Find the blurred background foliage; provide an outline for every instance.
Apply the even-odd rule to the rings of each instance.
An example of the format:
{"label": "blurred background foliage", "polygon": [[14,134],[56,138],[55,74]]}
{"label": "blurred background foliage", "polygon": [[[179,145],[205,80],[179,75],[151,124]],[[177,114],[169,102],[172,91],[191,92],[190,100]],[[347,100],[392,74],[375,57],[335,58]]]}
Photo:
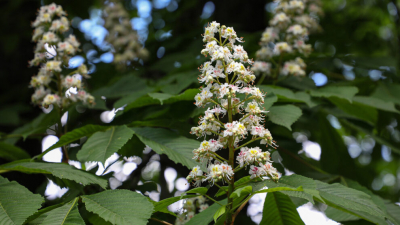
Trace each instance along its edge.
{"label": "blurred background foliage", "polygon": [[[310,36],[309,42],[313,45],[314,51],[307,60],[307,76],[302,79],[292,77],[276,84],[284,89],[266,88],[274,100],[273,107],[292,105],[301,108],[301,114],[292,118],[295,123],[284,126],[273,123],[268,116],[266,126],[280,146],[273,154],[273,159],[282,174],[294,173],[329,182],[340,182],[347,185],[353,180],[390,202],[400,202],[400,86],[399,82],[400,52],[400,23],[398,11],[400,2],[384,0],[322,0],[325,16],[319,21],[324,31]],[[148,60],[129,65],[124,71],[118,70],[110,61],[109,50],[103,40],[106,32],[102,26],[101,12],[105,2],[100,0],[60,0],[54,2],[63,6],[72,22],[73,32],[81,43],[83,59],[89,63],[92,77],[87,83],[88,90],[96,97],[96,107],[88,110],[77,104],[70,108],[68,116],[68,131],[88,124],[111,125],[122,125],[167,128],[183,136],[194,139],[189,133],[191,127],[195,125],[202,110],[193,105],[194,90],[200,86],[197,81],[198,68],[205,59],[200,53],[203,43],[200,35],[208,22],[214,21],[234,27],[238,35],[245,38],[244,49],[254,58],[262,31],[268,26],[273,2],[256,0],[250,2],[221,0],[217,1],[142,0],[122,1],[132,20],[132,24],[149,52]],[[0,16],[2,31],[0,38],[1,54],[0,81],[0,131],[5,143],[14,144],[27,152],[32,157],[41,153],[43,138],[48,125],[53,121],[50,114],[45,115],[41,109],[30,104],[31,90],[28,86],[31,76],[37,73],[37,68],[29,68],[27,62],[33,58],[34,44],[31,40],[32,30],[30,24],[35,18],[38,7],[53,1],[12,0],[0,2]],[[186,177],[189,170],[180,164],[176,164],[163,154],[143,153],[144,145],[135,135],[118,153],[123,156],[139,156],[141,161],[121,180],[114,184],[119,188],[138,189],[138,185],[150,180],[156,182],[159,187],[149,185],[147,191],[158,194],[156,198],[162,199],[176,195],[177,187],[171,186],[177,178]],[[40,175],[28,175],[14,172],[3,175],[11,180],[15,180],[33,192],[44,194],[48,180]],[[330,94],[320,95],[319,88],[324,86],[357,87],[358,93],[333,89]],[[168,181],[163,172],[172,167],[178,172],[173,181]],[[118,111],[115,118],[107,121],[105,112],[123,106],[124,110]],[[299,100],[297,91],[306,91],[309,100]],[[251,221],[244,211],[238,221]],[[71,159],[75,159],[78,148],[71,148]],[[13,160],[3,156],[0,160],[2,164]],[[58,201],[56,197],[45,204],[51,205]],[[367,224],[367,222],[353,222],[343,224]],[[119,180],[109,172],[110,179]],[[20,134],[26,135],[26,139],[20,138]],[[160,96],[153,93],[166,93]],[[93,193],[97,190],[85,190]]]}

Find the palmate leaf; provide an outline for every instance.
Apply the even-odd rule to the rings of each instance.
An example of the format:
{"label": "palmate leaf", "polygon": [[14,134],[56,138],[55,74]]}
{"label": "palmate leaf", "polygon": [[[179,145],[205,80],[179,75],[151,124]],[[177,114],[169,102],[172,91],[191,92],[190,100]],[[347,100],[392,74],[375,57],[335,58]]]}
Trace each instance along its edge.
{"label": "palmate leaf", "polygon": [[13,145],[4,142],[0,142],[0,158],[7,159],[5,160],[13,161],[17,160],[30,158],[30,155],[22,149]]}
{"label": "palmate leaf", "polygon": [[74,181],[83,185],[96,184],[100,185],[103,189],[107,187],[107,181],[88,172],[77,169],[74,167],[66,164],[60,163],[54,163],[32,162],[24,160],[20,160],[22,161],[17,161],[6,164],[0,165],[0,171],[17,171],[25,173],[35,173],[50,174],[56,177],[61,179],[65,179]]}
{"label": "palmate leaf", "polygon": [[110,190],[91,195],[85,195],[81,197],[84,203],[87,210],[94,213],[98,215],[105,220],[111,222],[112,224],[125,225],[129,225],[133,224],[138,225],[146,225],[153,211],[153,204],[144,196],[138,193],[127,190]]}
{"label": "palmate leaf", "polygon": [[80,161],[84,162],[91,161],[99,161],[104,164],[107,159],[116,152],[123,147],[132,136],[134,132],[130,129],[124,125],[123,126],[113,127],[103,132],[97,132],[92,135],[82,147],[81,150],[77,153],[77,157]]}
{"label": "palmate leaf", "polygon": [[60,207],[51,210],[44,213],[34,220],[29,223],[31,225],[37,224],[46,225],[85,225],[85,223],[81,216],[77,207],[78,202],[79,198],[75,198],[75,199],[68,203]]}
{"label": "palmate leaf", "polygon": [[[143,128],[136,127],[132,129],[142,142],[152,148],[156,153],[161,154],[166,154],[170,159],[176,163],[180,163],[190,169],[199,164],[192,159],[193,155],[192,151],[200,146],[200,142],[181,136],[171,131],[164,129],[147,127]],[[204,166],[202,166],[202,170],[205,170]]]}
{"label": "palmate leaf", "polygon": [[274,192],[272,193],[268,193],[265,200],[263,211],[263,215],[262,220],[260,223],[262,225],[272,224],[277,225],[299,225],[304,224],[299,215],[296,209],[296,207],[288,196],[278,192]]}
{"label": "palmate leaf", "polygon": [[273,106],[269,109],[269,113],[267,113],[268,118],[274,123],[285,127],[292,131],[291,126],[291,125],[299,119],[302,114],[302,113],[301,109],[295,106],[291,105],[287,105],[283,106]]}
{"label": "palmate leaf", "polygon": [[10,182],[7,179],[0,176],[0,224],[14,225],[18,225],[23,224],[26,219],[33,214],[40,208],[43,201],[45,200],[40,195],[31,193],[28,189],[14,181]]}
{"label": "palmate leaf", "polygon": [[310,90],[310,95],[314,97],[325,97],[327,98],[332,97],[336,97],[346,99],[350,102],[352,102],[352,99],[358,91],[358,88],[353,86],[328,86],[315,90]]}

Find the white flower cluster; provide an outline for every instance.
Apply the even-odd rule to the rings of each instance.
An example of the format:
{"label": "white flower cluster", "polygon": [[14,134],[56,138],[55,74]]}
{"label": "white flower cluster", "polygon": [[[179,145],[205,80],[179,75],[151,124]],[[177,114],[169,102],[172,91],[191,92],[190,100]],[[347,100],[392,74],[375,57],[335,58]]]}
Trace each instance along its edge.
{"label": "white flower cluster", "polygon": [[[322,16],[323,12],[320,6],[321,4],[319,0],[280,0],[278,5],[275,10],[274,16],[270,21],[270,26],[263,33],[260,41],[261,49],[257,53],[257,60],[253,65],[252,69],[256,75],[270,75],[275,79],[279,75],[305,76],[305,71],[306,67],[302,60],[299,58],[294,61],[284,62],[284,60],[292,59],[297,56],[302,56],[306,57],[312,52],[312,46],[306,43],[309,33],[315,32],[321,30],[317,20],[318,16]],[[273,65],[263,61],[273,61]]]}
{"label": "white flower cluster", "polygon": [[182,213],[178,214],[175,223],[175,225],[182,225],[186,224],[189,220],[193,218],[197,211],[199,213],[203,211],[209,207],[209,206],[206,202],[207,199],[203,196],[196,196],[198,197],[190,198],[186,199],[183,206],[182,211]]}
{"label": "white flower cluster", "polygon": [[90,106],[95,104],[94,97],[86,92],[83,88],[82,77],[89,78],[87,67],[83,64],[76,70],[65,76],[60,73],[68,67],[69,59],[77,53],[80,44],[72,34],[65,38],[63,33],[71,28],[68,19],[64,16],[66,14],[61,7],[53,3],[46,6],[42,6],[39,11],[36,20],[31,24],[34,28],[33,41],[37,42],[34,59],[29,62],[30,66],[41,66],[37,75],[32,77],[30,84],[31,87],[36,89],[31,99],[34,104],[40,105],[46,108],[52,104],[65,108],[73,102],[80,101]]}
{"label": "white flower cluster", "polygon": [[104,26],[109,32],[105,40],[113,46],[114,59],[113,62],[118,70],[124,70],[128,65],[132,64],[135,60],[142,59],[146,59],[149,54],[147,50],[139,43],[137,34],[132,28],[128,12],[124,8],[123,4],[118,0],[112,0],[105,6],[103,16],[105,22]]}
{"label": "white flower cluster", "polygon": [[[253,64],[252,60],[249,59],[246,51],[239,45],[235,45],[236,40],[240,42],[243,40],[237,37],[236,33],[233,28],[219,25],[221,24],[213,22],[205,29],[203,41],[206,41],[205,48],[201,51],[205,56],[209,55],[211,59],[203,64],[198,70],[202,73],[199,77],[199,82],[207,85],[201,88],[201,92],[195,96],[195,105],[199,107],[208,105],[209,104],[214,105],[206,110],[204,117],[200,117],[199,126],[192,127],[191,132],[199,137],[205,137],[209,135],[217,136],[217,139],[204,140],[197,149],[193,150],[194,155],[193,159],[199,162],[207,162],[207,171],[203,172],[199,166],[194,167],[187,177],[188,182],[194,182],[197,187],[203,182],[207,181],[213,184],[216,182],[228,182],[234,174],[234,162],[229,163],[216,153],[222,149],[231,149],[231,151],[240,150],[239,143],[251,135],[251,142],[260,140],[261,144],[266,144],[273,147],[276,146],[268,129],[264,128],[263,123],[263,112],[264,94],[259,88],[252,86],[255,76],[251,70],[245,64]],[[271,178],[276,179],[278,174],[275,169],[275,173],[267,172],[260,175],[270,176]],[[239,161],[239,167],[243,167],[255,161],[250,161],[247,157],[241,164]],[[265,160],[258,160],[256,165],[263,166],[259,163],[270,163],[269,158]],[[269,157],[269,152],[264,155]],[[233,117],[238,118],[233,121]]]}

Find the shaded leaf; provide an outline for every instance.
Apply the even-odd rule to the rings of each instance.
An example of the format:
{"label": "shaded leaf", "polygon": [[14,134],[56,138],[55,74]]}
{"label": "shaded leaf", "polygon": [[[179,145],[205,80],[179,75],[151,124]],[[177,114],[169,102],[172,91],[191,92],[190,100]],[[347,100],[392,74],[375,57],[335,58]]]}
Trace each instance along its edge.
{"label": "shaded leaf", "polygon": [[17,160],[30,158],[30,156],[27,152],[22,149],[18,147],[4,142],[0,142],[0,158],[7,159],[5,160],[13,161]]}
{"label": "shaded leaf", "polygon": [[105,130],[109,128],[110,127],[89,124],[79,128],[73,130],[63,135],[59,140],[59,141],[47,149],[45,150],[48,151],[53,150],[53,149],[64,146],[68,144],[78,140],[83,137],[92,135],[92,134],[96,132]]}
{"label": "shaded leaf", "polygon": [[345,99],[349,101],[350,102],[352,102],[352,99],[358,91],[358,88],[353,86],[328,86],[315,90],[310,90],[310,95],[314,97],[325,97],[327,98],[332,97],[336,97]]}
{"label": "shaded leaf", "polygon": [[0,176],[0,223],[3,224],[18,225],[23,224],[26,219],[33,214],[40,208],[42,203],[45,200],[39,194],[35,194],[31,193],[28,189],[14,181],[10,182],[7,179]]}
{"label": "shaded leaf", "polygon": [[[190,169],[199,164],[192,159],[193,155],[192,150],[199,147],[200,143],[198,141],[181,136],[171,131],[159,128],[151,128],[147,127],[143,128],[136,127],[132,129],[142,142],[150,147],[159,154],[166,154],[170,159],[176,163],[180,163]],[[201,170],[205,171],[204,165]]]}
{"label": "shaded leaf", "polygon": [[392,102],[388,102],[375,97],[367,96],[355,96],[353,99],[354,102],[356,102],[373,107],[374,107],[381,110],[391,112],[400,113],[395,107],[394,103]]}
{"label": "shaded leaf", "polygon": [[260,88],[260,89],[267,92],[267,95],[271,93],[275,94],[279,99],[280,101],[287,102],[301,102],[306,103],[309,107],[313,107],[317,105],[315,101],[311,99],[310,95],[304,92],[298,92],[294,93],[292,90],[284,88],[277,86],[266,85],[262,85],[258,87]]}
{"label": "shaded leaf", "polygon": [[77,205],[79,198],[75,198],[74,200],[58,208],[52,210],[46,213],[47,215],[46,217],[41,224],[46,225],[85,225],[85,223],[80,215],[78,210]]}
{"label": "shaded leaf", "polygon": [[17,161],[6,164],[0,165],[0,171],[17,171],[30,174],[30,173],[34,173],[51,174],[58,178],[63,179],[71,180],[83,184],[81,185],[98,184],[103,188],[107,188],[107,181],[97,176],[81,170],[75,168],[75,167],[62,163],[51,163],[35,162],[31,162],[23,160],[24,161]]}
{"label": "shaded leaf", "polygon": [[[217,211],[221,206],[221,205],[215,203],[203,211],[197,214],[184,225],[201,225],[208,224],[213,221],[214,216]],[[220,201],[218,202],[223,205],[227,204],[227,199]]]}
{"label": "shaded leaf", "polygon": [[372,125],[376,123],[378,115],[378,113],[376,109],[370,106],[364,105],[366,104],[361,104],[354,101],[351,103],[348,101],[344,99],[333,97],[329,98],[329,100],[333,103],[340,109],[349,114],[354,116],[359,119],[363,121],[367,121]]}

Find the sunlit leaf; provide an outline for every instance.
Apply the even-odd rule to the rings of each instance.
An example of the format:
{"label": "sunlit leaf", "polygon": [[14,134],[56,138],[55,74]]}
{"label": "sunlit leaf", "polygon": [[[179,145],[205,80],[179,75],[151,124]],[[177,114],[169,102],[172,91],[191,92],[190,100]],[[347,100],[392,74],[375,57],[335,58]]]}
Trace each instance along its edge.
{"label": "sunlit leaf", "polygon": [[153,211],[153,204],[144,196],[136,192],[131,191],[127,190],[108,190],[106,191],[91,195],[85,195],[81,197],[83,202],[87,210],[94,213],[98,215],[105,220],[111,222],[112,224],[125,225],[137,224],[138,225],[146,225]]}
{"label": "sunlit leaf", "polygon": [[260,223],[262,225],[272,224],[277,225],[299,225],[304,224],[299,215],[294,204],[292,202],[289,197],[281,193],[277,192],[268,193],[265,199],[263,211],[263,215],[262,220]]}
{"label": "sunlit leaf", "polygon": [[268,118],[274,123],[285,127],[292,131],[291,126],[291,125],[299,119],[302,114],[302,113],[301,109],[295,106],[291,105],[287,105],[283,106],[273,106],[269,109],[269,113],[267,113]]}
{"label": "sunlit leaf", "polygon": [[112,127],[105,131],[104,132],[100,131],[93,134],[82,147],[80,151],[78,152],[77,157],[80,161],[84,162],[93,161],[99,161],[103,163],[103,165],[108,158],[124,146],[127,142],[133,135],[133,131],[125,126]]}

